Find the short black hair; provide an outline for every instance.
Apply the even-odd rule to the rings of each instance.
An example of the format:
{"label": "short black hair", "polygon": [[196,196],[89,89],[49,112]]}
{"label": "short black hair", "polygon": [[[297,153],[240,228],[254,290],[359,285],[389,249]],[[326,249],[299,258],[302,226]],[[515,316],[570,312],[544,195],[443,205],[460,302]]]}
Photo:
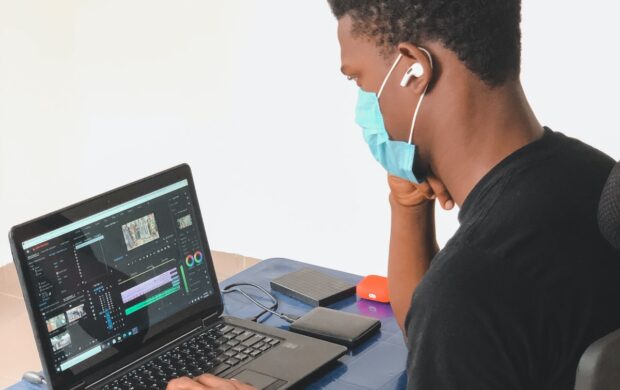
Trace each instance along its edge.
{"label": "short black hair", "polygon": [[521,0],[328,0],[334,15],[339,19],[348,14],[353,20],[353,32],[366,35],[376,40],[378,45],[385,48],[393,47],[402,42],[422,44],[426,41],[437,41],[456,54],[466,67],[490,86],[498,86],[511,79],[517,78],[520,72],[521,52]]}

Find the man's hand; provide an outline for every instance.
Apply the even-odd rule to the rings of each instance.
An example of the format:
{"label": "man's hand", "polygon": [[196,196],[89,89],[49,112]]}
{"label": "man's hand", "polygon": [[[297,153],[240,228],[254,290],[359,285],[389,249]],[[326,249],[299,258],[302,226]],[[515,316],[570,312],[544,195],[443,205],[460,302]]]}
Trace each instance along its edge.
{"label": "man's hand", "polygon": [[388,181],[391,191],[391,200],[400,206],[416,208],[414,207],[430,204],[433,200],[437,199],[441,205],[446,210],[450,210],[454,207],[454,203],[444,184],[431,174],[426,181],[420,184],[416,184],[392,175],[388,175]]}
{"label": "man's hand", "polygon": [[187,377],[175,378],[168,383],[167,390],[257,390],[253,387],[242,383],[233,379],[229,380],[220,378],[209,374],[205,374],[192,379]]}

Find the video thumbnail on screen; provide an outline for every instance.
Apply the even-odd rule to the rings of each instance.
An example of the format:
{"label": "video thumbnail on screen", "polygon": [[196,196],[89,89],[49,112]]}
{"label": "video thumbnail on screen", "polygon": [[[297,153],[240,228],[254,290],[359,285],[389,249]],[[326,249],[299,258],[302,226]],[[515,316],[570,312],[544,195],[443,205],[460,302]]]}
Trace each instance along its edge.
{"label": "video thumbnail on screen", "polygon": [[86,313],[84,309],[84,304],[82,304],[78,306],[70,309],[66,311],[66,316],[68,320],[69,323],[72,323],[86,316]]}
{"label": "video thumbnail on screen", "polygon": [[61,327],[66,325],[67,321],[64,313],[55,316],[51,318],[46,321],[46,324],[48,332],[52,332]]}
{"label": "video thumbnail on screen", "polygon": [[70,336],[68,332],[66,332],[51,338],[52,350],[57,351],[71,344],[71,340]]}
{"label": "video thumbnail on screen", "polygon": [[132,250],[159,238],[159,233],[154,213],[150,214],[130,222],[121,226],[124,238],[128,251]]}
{"label": "video thumbnail on screen", "polygon": [[190,216],[189,214],[177,219],[178,226],[181,230],[186,228],[192,225],[192,223],[191,214]]}

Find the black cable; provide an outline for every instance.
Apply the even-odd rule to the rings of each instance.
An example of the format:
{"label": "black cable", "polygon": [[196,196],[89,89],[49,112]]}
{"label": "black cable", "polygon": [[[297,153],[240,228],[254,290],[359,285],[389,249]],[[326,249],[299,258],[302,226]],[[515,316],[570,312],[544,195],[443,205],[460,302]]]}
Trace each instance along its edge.
{"label": "black cable", "polygon": [[[261,308],[262,312],[250,319],[255,322],[258,322],[259,318],[266,314],[272,314],[290,323],[294,322],[298,317],[277,312],[278,305],[278,301],[276,297],[264,288],[258,285],[251,283],[234,283],[222,289],[222,293],[225,294],[233,292],[239,292],[245,297],[257,306]],[[264,305],[241,289],[242,286],[246,286],[253,287],[263,292],[272,301],[272,305],[268,307]]]}
{"label": "black cable", "polygon": [[[263,290],[259,287],[249,283],[236,283],[228,286],[222,289],[222,293],[239,292],[244,293],[237,288],[243,286],[250,286]],[[258,320],[267,313],[267,316],[262,320],[265,320],[272,314],[268,311],[263,309],[262,311],[253,317],[248,319],[254,322],[262,322]],[[267,294],[271,299],[273,303],[269,309],[276,310],[278,306],[278,302],[277,299],[267,292]]]}

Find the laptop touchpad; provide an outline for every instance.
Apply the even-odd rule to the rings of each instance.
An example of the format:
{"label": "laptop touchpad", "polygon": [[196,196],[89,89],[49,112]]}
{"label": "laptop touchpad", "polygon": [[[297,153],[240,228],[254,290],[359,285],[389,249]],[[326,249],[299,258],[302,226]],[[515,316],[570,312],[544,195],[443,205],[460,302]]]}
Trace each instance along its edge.
{"label": "laptop touchpad", "polygon": [[233,378],[239,381],[255,387],[261,390],[266,389],[273,390],[277,389],[287,383],[286,381],[253,371],[249,370],[244,370],[244,371],[234,376]]}

